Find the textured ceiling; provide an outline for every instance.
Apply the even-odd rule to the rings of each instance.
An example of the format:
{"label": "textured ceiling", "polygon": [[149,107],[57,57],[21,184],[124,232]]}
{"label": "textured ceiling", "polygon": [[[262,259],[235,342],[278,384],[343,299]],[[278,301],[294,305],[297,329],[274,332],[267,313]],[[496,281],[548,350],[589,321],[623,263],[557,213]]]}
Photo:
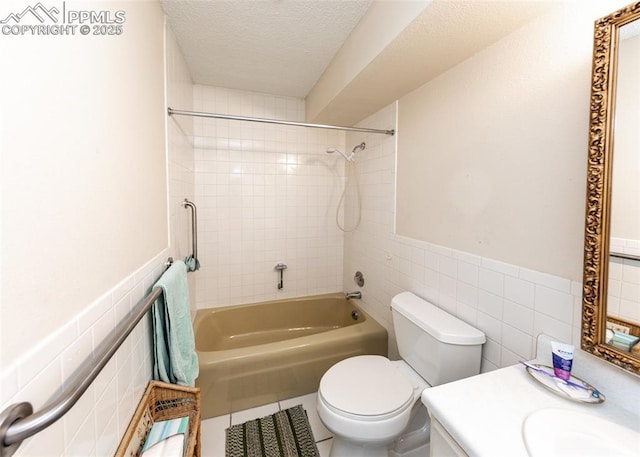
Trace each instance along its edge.
{"label": "textured ceiling", "polygon": [[331,1],[327,0],[160,0],[185,58],[194,83],[305,98],[354,27],[370,6],[372,0]]}

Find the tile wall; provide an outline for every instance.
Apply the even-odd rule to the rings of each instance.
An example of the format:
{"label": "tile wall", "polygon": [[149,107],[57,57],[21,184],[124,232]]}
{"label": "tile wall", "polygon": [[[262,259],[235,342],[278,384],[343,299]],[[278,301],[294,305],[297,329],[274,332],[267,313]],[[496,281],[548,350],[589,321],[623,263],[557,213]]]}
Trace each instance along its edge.
{"label": "tile wall", "polygon": [[[544,333],[559,340],[579,344],[579,336],[581,305],[581,284],[559,277],[417,240],[394,235],[395,138],[382,135],[365,135],[349,132],[346,141],[347,150],[362,141],[367,143],[367,149],[358,155],[358,169],[362,198],[362,222],[357,231],[345,236],[344,277],[345,290],[359,290],[353,279],[356,270],[364,273],[363,306],[390,331],[390,356],[397,357],[389,305],[392,297],[403,290],[409,290],[484,331],[488,338],[483,350],[482,371],[488,371],[516,363],[522,359],[531,359],[535,354],[535,342],[537,334]],[[362,122],[359,126],[386,129],[396,126],[396,105],[393,104]]]}
{"label": "tile wall", "polygon": [[[193,253],[191,217],[191,210],[183,206],[184,198],[198,204],[195,194],[195,170],[193,146],[193,117],[185,116],[167,116],[167,128],[168,188],[169,194],[168,198],[170,226],[170,238],[171,251],[174,258],[183,260]],[[193,110],[193,86],[189,72],[181,52],[170,28],[166,27],[166,55],[167,106],[175,109],[187,111]],[[190,304],[194,315],[196,299],[195,275],[189,273]]]}
{"label": "tile wall", "polygon": [[[85,393],[63,418],[41,432],[23,442],[16,452],[15,456],[80,456],[84,457],[113,455],[151,376],[152,365],[149,314],[132,332]],[[164,263],[169,254],[167,249],[88,306],[83,312],[23,356],[2,373],[2,398],[7,400],[0,408],[22,401],[30,402],[36,412],[42,409],[83,361],[90,356],[114,328],[145,295],[165,268]]]}
{"label": "tile wall", "polygon": [[[344,178],[344,160],[337,154],[330,155],[325,152],[329,146],[344,148],[344,132],[241,121],[196,118],[194,125],[196,199],[199,213],[199,255],[202,266],[196,277],[197,308],[204,308],[339,291],[342,287],[342,263],[343,237],[335,225],[335,213]],[[304,103],[301,99],[197,85],[194,89],[194,110],[199,111],[304,122]],[[283,290],[277,288],[278,274],[273,268],[279,263],[286,264]]]}

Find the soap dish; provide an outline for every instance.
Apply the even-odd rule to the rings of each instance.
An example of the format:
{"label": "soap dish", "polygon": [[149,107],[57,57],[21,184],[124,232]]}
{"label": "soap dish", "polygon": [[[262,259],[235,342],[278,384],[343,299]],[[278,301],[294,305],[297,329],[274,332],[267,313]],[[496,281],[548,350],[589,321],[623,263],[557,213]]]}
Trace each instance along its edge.
{"label": "soap dish", "polygon": [[597,404],[601,403],[605,401],[605,396],[594,387],[579,378],[571,375],[567,383],[555,376],[553,368],[545,365],[529,364],[526,369],[530,376],[538,382],[544,387],[556,394],[569,400],[582,403]]}

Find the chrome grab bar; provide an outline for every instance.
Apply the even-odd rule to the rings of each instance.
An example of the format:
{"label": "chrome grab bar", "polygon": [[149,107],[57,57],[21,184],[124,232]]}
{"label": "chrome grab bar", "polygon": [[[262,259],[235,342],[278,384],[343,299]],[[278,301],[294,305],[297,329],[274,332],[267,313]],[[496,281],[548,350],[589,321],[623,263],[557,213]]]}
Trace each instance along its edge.
{"label": "chrome grab bar", "polygon": [[[97,348],[95,355],[87,358],[70,379],[66,382],[67,386],[39,412],[34,413],[31,403],[25,402],[10,405],[0,413],[0,457],[10,457],[18,448],[22,441],[36,434],[54,423],[70,410],[85,392],[122,344],[158,298],[162,295],[163,291],[161,287],[155,287],[127,316]],[[167,264],[171,264],[173,259],[169,258]]]}
{"label": "chrome grab bar", "polygon": [[190,207],[192,211],[192,255],[194,259],[198,260],[197,249],[197,210],[196,205],[192,202],[185,198],[183,202],[183,207]]}
{"label": "chrome grab bar", "polygon": [[640,261],[640,256],[636,255],[623,253],[615,252],[610,252],[608,256],[612,257],[629,260]]}

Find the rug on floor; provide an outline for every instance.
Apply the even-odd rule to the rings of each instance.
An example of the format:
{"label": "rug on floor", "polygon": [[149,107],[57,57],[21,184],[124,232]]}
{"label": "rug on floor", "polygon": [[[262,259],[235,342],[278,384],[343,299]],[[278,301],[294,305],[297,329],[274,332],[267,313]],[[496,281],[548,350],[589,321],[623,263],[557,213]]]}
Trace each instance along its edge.
{"label": "rug on floor", "polygon": [[226,429],[226,444],[225,448],[226,457],[320,457],[306,413],[301,404],[268,416],[246,422]]}

